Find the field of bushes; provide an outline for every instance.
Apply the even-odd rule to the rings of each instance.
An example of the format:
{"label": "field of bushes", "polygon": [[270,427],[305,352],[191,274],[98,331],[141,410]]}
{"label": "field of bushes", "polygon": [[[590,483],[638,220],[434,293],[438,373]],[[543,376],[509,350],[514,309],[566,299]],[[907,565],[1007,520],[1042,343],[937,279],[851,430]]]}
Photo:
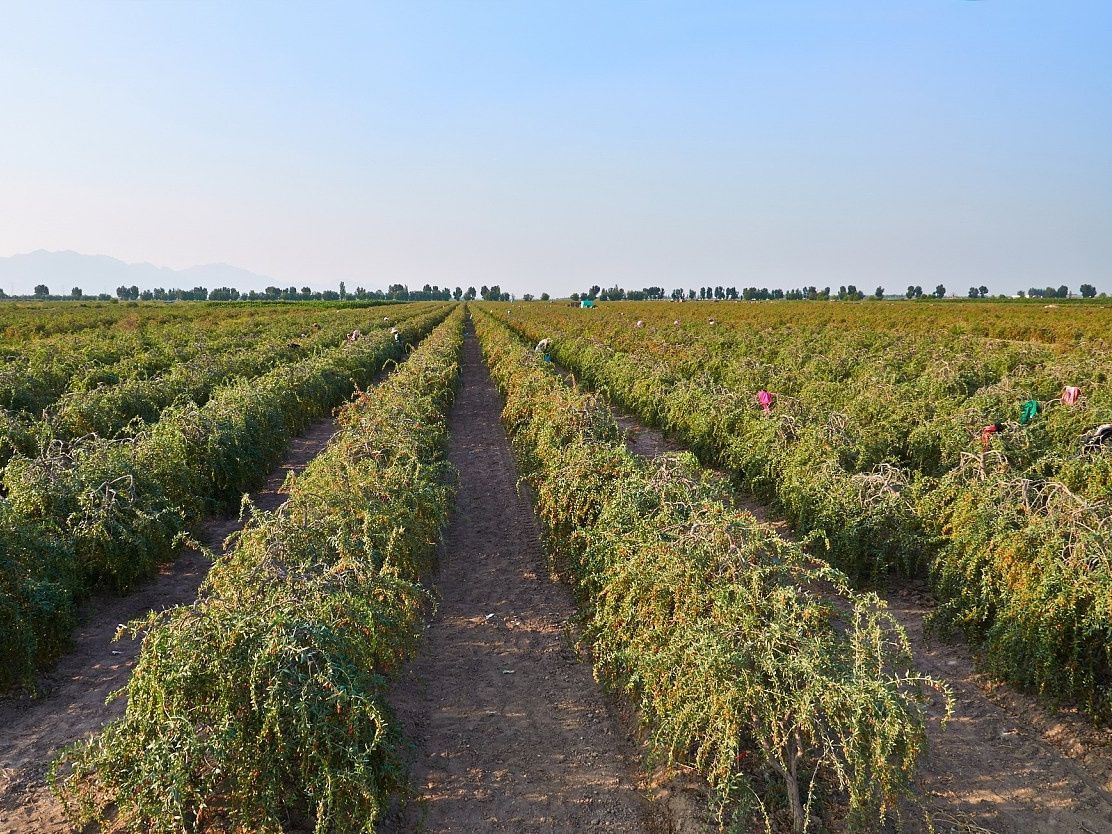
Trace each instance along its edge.
{"label": "field of bushes", "polygon": [[[6,660],[0,668],[0,688],[30,682],[36,670],[66,649],[77,603],[93,590],[126,591],[172,555],[182,534],[205,514],[235,508],[246,490],[261,483],[295,434],[345,400],[355,385],[366,385],[387,361],[401,359],[409,342],[418,340],[448,314],[449,304],[419,304],[390,308],[318,310],[306,308],[268,318],[233,316],[216,349],[205,348],[169,367],[163,376],[141,376],[129,365],[130,377],[88,386],[96,368],[114,373],[136,356],[130,349],[138,338],[151,345],[152,354],[191,351],[182,342],[204,343],[202,332],[221,328],[197,316],[198,331],[184,338],[180,330],[188,316],[156,314],[132,331],[81,330],[99,347],[97,355],[83,358],[84,341],[55,346],[56,335],[30,341],[7,364],[25,368],[8,376],[25,391],[35,391],[41,413],[13,408],[4,412],[5,426],[16,426],[21,439],[9,443],[0,485],[0,649]],[[89,422],[109,424],[104,434],[90,430]],[[345,337],[357,328],[366,335],[354,342]],[[83,368],[76,376],[52,371]],[[27,357],[42,357],[41,366]]]}
{"label": "field of bushes", "polygon": [[[438,602],[430,580],[458,489],[490,490],[448,463],[449,413],[462,374],[499,438],[482,454],[501,473],[516,465],[534,541],[539,528],[548,570],[571,589],[567,615],[598,681],[632,709],[650,763],[699,777],[723,831],[892,831],[926,808],[916,783],[929,732],[956,707],[949,685],[918,671],[911,641],[882,598],[906,586],[930,589],[932,629],[971,642],[990,674],[1105,724],[1112,716],[1112,450],[1091,433],[1112,419],[1112,392],[1104,362],[1112,335],[1112,315],[1102,307],[926,303],[604,303],[591,310],[560,303],[418,303],[391,305],[69,305],[54,318],[0,307],[0,688],[10,698],[36,693],[43,672],[68,650],[80,603],[95,594],[128,594],[175,557],[202,519],[241,512],[244,525],[215,560],[195,599],[121,625],[119,635],[142,639],[121,714],[89,737],[76,733],[50,766],[49,784],[76,830],[165,832],[375,832],[393,804],[409,795],[410,740],[390,708],[389,688],[420,647]],[[301,473],[286,478],[287,503],[266,513],[243,498],[282,460],[292,438],[335,412],[337,432]],[[648,458],[631,453],[614,408],[672,435],[691,450]],[[739,487],[791,522],[794,536],[758,520],[737,503]],[[503,400],[469,386],[482,370],[478,349]],[[496,614],[466,611],[485,627]]]}
{"label": "field of bushes", "polygon": [[429,569],[442,526],[451,507],[452,482],[441,454],[446,435],[446,413],[456,382],[464,312],[458,307],[389,378],[342,409],[338,435],[288,487],[290,499],[277,513],[257,513],[207,577],[196,603],[153,614],[128,628],[145,633],[141,657],[126,689],[127,713],[91,740],[74,746],[55,766],[57,786],[74,821],[148,833],[201,830],[279,832],[293,818],[317,833],[374,831],[388,793],[401,790],[401,739],[384,700],[385,678],[415,649],[433,599],[417,580]]}
{"label": "field of bushes", "polygon": [[[775,503],[808,543],[808,550],[846,573],[859,586],[925,575],[938,602],[932,624],[975,642],[992,674],[1053,700],[1077,703],[1099,721],[1112,717],[1112,446],[1090,442],[1094,430],[1112,421],[1112,392],[1107,365],[1112,317],[1104,307],[989,304],[858,304],[820,305],[622,303],[585,310],[557,304],[493,305],[488,309],[532,343],[548,337],[550,357],[639,418],[673,433],[707,462],[731,471],[758,496]],[[1081,389],[1075,403],[1061,395],[1067,386]],[[761,390],[772,394],[767,412],[758,401]]]}
{"label": "field of bushes", "polygon": [[850,830],[874,830],[899,809],[924,742],[923,697],[936,683],[911,669],[906,637],[871,594],[855,592],[844,574],[814,559],[745,512],[730,510],[727,495],[691,456],[645,461],[628,452],[608,406],[596,397],[568,387],[557,372],[489,313],[479,312],[477,330],[492,374],[507,399],[503,416],[546,534],[555,571],[571,584],[584,611],[585,632],[600,678],[632,697],[658,757],[699,769],[715,789],[723,819],[764,816],[783,808],[796,832],[827,816],[834,797],[846,797]]}

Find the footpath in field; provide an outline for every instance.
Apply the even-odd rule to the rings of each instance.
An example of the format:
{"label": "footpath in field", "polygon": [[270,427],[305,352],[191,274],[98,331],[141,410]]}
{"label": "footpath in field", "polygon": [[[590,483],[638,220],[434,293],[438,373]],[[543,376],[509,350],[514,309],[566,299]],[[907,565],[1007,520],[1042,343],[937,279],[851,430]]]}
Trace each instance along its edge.
{"label": "footpath in field", "polygon": [[[935,698],[929,711],[928,750],[921,761],[916,787],[940,834],[1112,834],[1112,738],[1073,715],[1052,716],[1046,709],[1006,687],[992,687],[976,673],[973,652],[968,646],[935,640],[924,633],[923,619],[930,609],[923,594],[903,588],[886,594],[891,612],[910,635],[916,668],[945,682],[952,688],[956,703],[955,714],[945,729],[941,727],[942,704]],[[644,426],[630,416],[615,411],[616,422],[626,433],[630,452],[647,458],[683,449],[660,431]],[[782,536],[792,536],[789,526],[758,501],[739,497],[738,506],[754,514],[760,521],[773,525]],[[915,821],[905,829],[911,834],[918,834],[924,827]]]}
{"label": "footpath in field", "polygon": [[592,677],[589,665],[577,659],[567,627],[576,610],[568,592],[547,575],[537,523],[526,496],[518,493],[513,455],[499,419],[501,398],[481,358],[474,333],[467,334],[463,353],[461,390],[450,417],[451,438],[448,456],[460,477],[457,510],[446,532],[437,584],[441,602],[423,651],[395,686],[392,699],[408,735],[416,744],[412,778],[415,796],[386,826],[392,832],[470,832],[654,832],[653,808],[639,789],[639,755]]}
{"label": "footpath in field", "polygon": [[[74,633],[74,649],[39,680],[43,693],[38,699],[10,698],[0,701],[0,834],[46,833],[69,831],[59,805],[45,784],[45,772],[60,747],[89,735],[123,712],[125,704],[122,698],[106,706],[106,696],[126,683],[139,653],[140,641],[127,639],[111,642],[118,625],[151,611],[192,602],[210,562],[197,551],[184,550],[174,562],[164,565],[159,574],[125,597],[96,597],[85,605],[79,615],[81,624]],[[274,510],[286,501],[279,490],[290,471],[300,472],[326,445],[338,427],[332,417],[315,422],[303,435],[292,439],[285,461],[271,472],[265,485],[250,498],[260,510]],[[198,529],[196,538],[207,547],[219,551],[224,539],[243,525],[236,516],[209,519]]]}

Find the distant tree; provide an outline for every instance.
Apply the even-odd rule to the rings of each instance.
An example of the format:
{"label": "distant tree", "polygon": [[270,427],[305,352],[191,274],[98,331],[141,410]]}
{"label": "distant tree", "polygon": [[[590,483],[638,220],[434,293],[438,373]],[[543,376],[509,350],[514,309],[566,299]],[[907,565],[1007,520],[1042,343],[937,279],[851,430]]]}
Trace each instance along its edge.
{"label": "distant tree", "polygon": [[578,302],[582,299],[578,292],[573,292],[570,296],[570,300],[574,302]]}
{"label": "distant tree", "polygon": [[542,292],[540,296],[540,300],[543,301],[549,301],[550,299],[550,294],[546,292]]}
{"label": "distant tree", "polygon": [[974,299],[979,297],[979,293],[977,287],[970,287],[968,293],[968,298]]}
{"label": "distant tree", "polygon": [[462,297],[464,292],[462,288],[457,286],[453,291],[453,298],[458,302]]}
{"label": "distant tree", "polygon": [[492,301],[500,301],[502,294],[499,285],[494,285],[489,288],[487,298]]}
{"label": "distant tree", "polygon": [[981,285],[978,289],[979,294],[981,298],[987,297],[989,291],[986,285]]}
{"label": "distant tree", "polygon": [[885,292],[884,288],[882,286],[878,286],[874,292],[874,297],[878,299],[883,299]]}
{"label": "distant tree", "polygon": [[1095,286],[1086,283],[1081,285],[1080,289],[1080,293],[1083,298],[1092,298],[1096,296],[1097,292]]}
{"label": "distant tree", "polygon": [[345,282],[341,281],[339,285],[339,296],[341,300],[345,300],[347,297]]}
{"label": "distant tree", "polygon": [[34,291],[34,296],[41,299],[49,296],[49,288],[44,284],[40,284],[35,286]]}
{"label": "distant tree", "polygon": [[940,299],[945,297],[946,293],[946,289],[944,285],[940,284],[936,286],[936,287],[933,293],[933,296]]}
{"label": "distant tree", "polygon": [[523,301],[529,302],[534,300],[534,296],[529,293],[525,293],[522,297]]}
{"label": "distant tree", "polygon": [[71,291],[71,298],[77,299],[81,299],[83,296],[83,290],[79,287],[74,287]]}
{"label": "distant tree", "polygon": [[1026,298],[1026,294],[1024,290],[1019,290],[1016,295],[1020,298]]}
{"label": "distant tree", "polygon": [[327,301],[336,301],[340,300],[340,296],[338,292],[333,290],[324,290],[320,295],[321,299]]}
{"label": "distant tree", "polygon": [[1068,286],[1064,285],[1060,285],[1057,290],[1057,298],[1068,298],[1070,293]]}
{"label": "distant tree", "polygon": [[464,296],[464,300],[469,301],[476,299],[476,289],[472,286],[467,289]]}
{"label": "distant tree", "polygon": [[489,286],[483,285],[480,290],[480,297],[484,300],[488,300],[490,292]]}

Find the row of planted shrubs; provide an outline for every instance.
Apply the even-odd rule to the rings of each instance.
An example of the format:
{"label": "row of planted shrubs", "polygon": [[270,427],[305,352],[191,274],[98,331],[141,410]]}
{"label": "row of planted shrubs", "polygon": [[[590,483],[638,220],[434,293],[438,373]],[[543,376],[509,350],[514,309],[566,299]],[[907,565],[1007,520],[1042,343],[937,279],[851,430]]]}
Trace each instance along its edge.
{"label": "row of planted shrubs", "polygon": [[570,582],[579,600],[598,675],[633,696],[658,756],[698,768],[715,788],[723,813],[779,827],[783,818],[797,831],[814,830],[817,818],[841,816],[852,831],[878,831],[909,794],[909,782],[924,742],[923,687],[935,684],[911,670],[906,637],[873,596],[853,593],[844,575],[814,560],[745,513],[731,509],[720,482],[704,473],[689,454],[644,461],[628,453],[606,404],[569,386],[501,323],[480,312],[477,327],[485,355],[506,401],[503,416],[545,529],[556,569]]}
{"label": "row of planted shrubs", "polygon": [[415,649],[432,601],[416,578],[429,567],[454,492],[442,453],[446,437],[446,412],[456,385],[463,316],[459,308],[385,381],[342,410],[340,432],[303,473],[287,482],[289,500],[278,512],[254,514],[228,554],[217,560],[195,604],[153,614],[129,629],[145,636],[139,661],[126,690],[127,712],[97,736],[64,752],[50,776],[76,826],[99,821],[106,829],[142,832],[223,831],[282,832],[291,822],[316,833],[374,831],[386,794],[401,787],[400,739],[384,700],[385,676]]}
{"label": "row of planted shrubs", "polygon": [[[895,420],[908,436],[942,452],[934,475],[902,465],[899,457],[868,471],[855,471],[842,460],[846,450],[892,434],[892,415],[839,423],[837,414],[821,412],[824,388],[808,389],[807,402],[786,398],[764,417],[746,386],[724,387],[704,375],[687,376],[678,369],[689,358],[712,348],[717,337],[709,325],[689,325],[684,334],[691,344],[661,352],[652,332],[581,317],[576,325],[537,311],[514,310],[512,321],[527,337],[556,336],[551,350],[559,362],[645,420],[675,433],[702,457],[743,477],[757,494],[776,500],[799,533],[812,536],[811,551],[846,571],[855,582],[875,580],[890,572],[927,573],[940,603],[930,622],[944,632],[957,632],[980,646],[989,672],[1052,700],[1067,699],[1102,721],[1112,717],[1112,455],[1107,451],[1078,455],[1075,441],[1112,401],[1097,360],[1080,350],[1047,360],[1038,369],[998,367],[999,379],[914,422],[909,415]],[[985,454],[967,424],[978,427],[1034,392],[1046,399],[1065,379],[1080,380],[1091,394],[1085,406],[1072,409],[1053,405],[1025,429],[1012,424]],[[870,389],[868,373],[860,368],[862,399],[879,398],[884,379]],[[739,356],[729,360],[740,367],[760,361],[760,357]],[[891,410],[914,411],[919,404],[911,401]]]}
{"label": "row of planted shrubs", "polygon": [[93,589],[124,591],[172,556],[181,532],[207,512],[234,510],[244,492],[261,483],[284,452],[289,440],[350,395],[353,385],[366,385],[386,362],[403,358],[407,343],[426,335],[449,311],[443,306],[400,324],[401,340],[382,330],[360,341],[279,366],[257,378],[235,382],[216,391],[203,407],[190,403],[168,407],[159,421],[126,440],[116,441],[93,437],[74,444],[52,445],[36,458],[14,457],[3,472],[4,497],[0,497],[0,656],[0,689],[31,680],[35,671],[66,648],[73,623],[76,602]]}
{"label": "row of planted shrubs", "polygon": [[[151,307],[131,310],[126,314],[82,329],[39,338],[30,333],[0,342],[0,406],[35,417],[67,393],[83,391],[161,375],[173,367],[205,353],[218,353],[252,344],[274,333],[283,333],[287,342],[316,322],[338,324],[353,317],[353,311],[334,311],[297,307],[286,310],[215,309],[205,305],[183,305],[172,315]],[[45,307],[38,309],[37,316],[50,323],[64,312]]]}
{"label": "row of planted shrubs", "polygon": [[205,352],[189,361],[176,364],[164,374],[154,378],[134,379],[85,391],[67,393],[47,411],[47,421],[54,437],[71,438],[87,433],[113,437],[137,417],[149,424],[157,421],[162,410],[171,403],[189,401],[203,405],[218,386],[230,379],[244,379],[257,376],[279,364],[304,358],[316,351],[336,347],[356,326],[369,333],[376,329],[385,329],[426,311],[429,305],[412,305],[412,308],[386,308],[395,315],[382,317],[381,311],[341,311],[344,315],[315,316],[325,322],[318,331],[310,325],[311,309],[299,320],[281,322],[283,327],[243,346],[214,353]]}
{"label": "row of planted shrubs", "polygon": [[[0,467],[18,452],[33,458],[41,447],[55,440],[67,441],[91,433],[110,438],[134,432],[158,420],[163,409],[176,402],[205,403],[213,391],[230,380],[256,377],[281,364],[305,358],[317,351],[334,347],[357,325],[364,330],[386,327],[426,311],[430,305],[415,304],[385,309],[395,315],[384,320],[382,316],[363,310],[296,310],[297,315],[274,313],[272,321],[256,315],[245,322],[233,320],[222,330],[219,324],[229,317],[216,316],[216,333],[206,333],[190,327],[145,327],[143,334],[132,334],[137,341],[154,346],[124,360],[132,365],[129,374],[117,365],[102,366],[87,345],[40,346],[36,349],[52,357],[52,361],[85,369],[92,379],[80,384],[70,378],[68,391],[56,392],[35,413],[0,408]],[[3,373],[18,376],[21,386],[42,383],[34,376],[12,368],[9,361]]]}

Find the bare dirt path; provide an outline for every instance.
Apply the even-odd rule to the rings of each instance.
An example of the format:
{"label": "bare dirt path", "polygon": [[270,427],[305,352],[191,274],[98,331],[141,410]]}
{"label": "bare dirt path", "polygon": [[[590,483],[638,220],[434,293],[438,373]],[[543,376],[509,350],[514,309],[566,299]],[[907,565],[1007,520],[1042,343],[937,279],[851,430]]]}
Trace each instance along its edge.
{"label": "bare dirt path", "polygon": [[620,720],[594,680],[588,665],[577,658],[568,631],[575,609],[568,591],[548,577],[537,523],[526,497],[517,492],[515,462],[499,419],[501,399],[480,356],[474,333],[468,333],[464,348],[461,391],[451,413],[449,459],[460,473],[457,510],[447,530],[436,585],[442,601],[420,655],[395,685],[392,700],[409,737],[415,741],[413,780],[414,799],[387,821],[387,831],[432,834],[443,832],[538,834],[545,832],[639,832],[656,830],[653,805],[641,794],[637,748],[622,731]]}
{"label": "bare dirt path", "polygon": [[[105,705],[108,694],[126,683],[138,654],[140,641],[126,639],[112,643],[118,625],[149,612],[193,601],[210,564],[198,551],[186,549],[173,562],[163,565],[159,573],[128,596],[96,596],[81,607],[73,649],[40,679],[40,697],[0,699],[0,834],[24,834],[68,831],[60,807],[44,783],[45,771],[59,749],[68,743],[90,735],[124,711],[124,699]],[[314,423],[304,434],[292,440],[285,461],[271,472],[264,486],[250,498],[260,510],[274,510],[287,499],[279,490],[289,472],[300,472],[325,446],[338,427],[331,416]],[[224,539],[243,525],[236,516],[207,519],[196,532],[196,538],[207,547],[220,553]]]}
{"label": "bare dirt path", "polygon": [[[909,634],[917,668],[949,684],[956,700],[956,712],[946,728],[941,727],[942,705],[938,699],[929,708],[929,746],[915,784],[940,833],[983,834],[1112,834],[1112,732],[1096,728],[1070,711],[1054,711],[1005,686],[994,684],[976,672],[976,659],[970,647],[935,639],[924,632],[924,618],[934,605],[923,588],[905,584],[882,593],[892,613]],[[654,457],[684,448],[658,430],[641,425],[634,417],[615,410],[615,418],[626,434],[629,451],[644,457]],[[736,503],[786,538],[794,536],[787,522],[760,501],[740,495]],[[918,823],[907,826],[909,834],[926,830]]]}

